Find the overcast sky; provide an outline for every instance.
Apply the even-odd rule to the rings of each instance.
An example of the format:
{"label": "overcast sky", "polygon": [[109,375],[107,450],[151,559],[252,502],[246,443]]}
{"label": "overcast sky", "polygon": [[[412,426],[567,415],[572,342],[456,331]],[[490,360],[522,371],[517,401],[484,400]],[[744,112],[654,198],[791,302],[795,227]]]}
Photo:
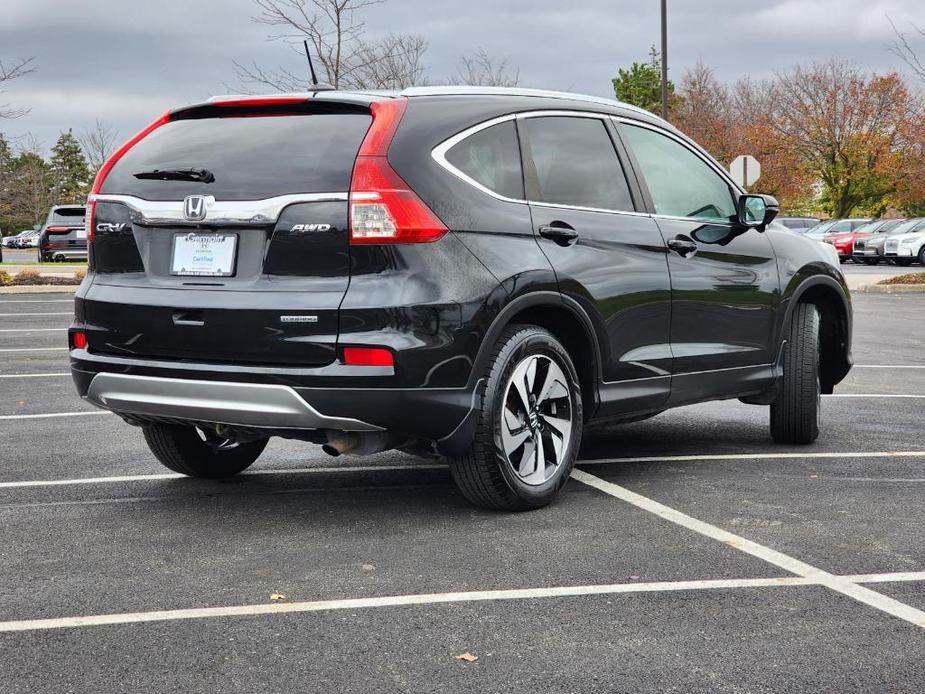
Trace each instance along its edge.
{"label": "overcast sky", "polygon": [[[48,148],[67,127],[79,133],[100,117],[114,126],[124,139],[167,109],[234,90],[233,59],[301,70],[304,64],[286,45],[265,39],[269,28],[250,21],[256,6],[247,0],[0,0],[0,61],[35,56],[37,72],[8,85],[0,102],[31,108],[29,115],[0,125],[9,138],[33,133]],[[479,47],[520,67],[521,85],[612,96],[610,81],[617,68],[645,58],[649,47],[659,41],[659,0],[390,0],[363,11],[368,33],[417,32],[430,40],[426,61],[432,84],[453,73],[459,57]],[[925,0],[669,0],[669,63],[673,79],[699,59],[714,67],[721,78],[731,80],[746,75],[761,78],[796,62],[843,58],[877,71],[903,67],[887,48],[893,36],[887,16],[904,28],[910,21],[925,27]],[[924,38],[918,42],[925,56]]]}

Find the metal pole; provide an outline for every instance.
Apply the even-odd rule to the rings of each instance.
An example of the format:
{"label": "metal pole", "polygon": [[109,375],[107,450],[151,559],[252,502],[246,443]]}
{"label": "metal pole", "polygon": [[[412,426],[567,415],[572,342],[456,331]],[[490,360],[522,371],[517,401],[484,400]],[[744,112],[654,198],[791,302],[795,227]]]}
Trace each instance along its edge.
{"label": "metal pole", "polygon": [[667,65],[668,61],[667,17],[667,0],[661,0],[661,87],[662,115],[663,119],[668,120],[668,69]]}

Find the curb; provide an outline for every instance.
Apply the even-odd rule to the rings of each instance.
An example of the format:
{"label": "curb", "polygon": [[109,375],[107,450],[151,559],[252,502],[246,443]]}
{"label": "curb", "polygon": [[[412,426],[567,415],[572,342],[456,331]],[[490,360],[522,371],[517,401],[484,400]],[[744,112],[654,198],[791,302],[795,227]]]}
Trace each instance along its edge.
{"label": "curb", "polygon": [[62,286],[54,285],[23,285],[21,286],[10,286],[0,287],[0,295],[5,294],[24,294],[35,293],[39,294],[50,293],[75,293],[79,285],[66,285]]}
{"label": "curb", "polygon": [[891,285],[863,284],[850,291],[853,293],[890,294],[910,294],[925,293],[925,284],[913,285]]}

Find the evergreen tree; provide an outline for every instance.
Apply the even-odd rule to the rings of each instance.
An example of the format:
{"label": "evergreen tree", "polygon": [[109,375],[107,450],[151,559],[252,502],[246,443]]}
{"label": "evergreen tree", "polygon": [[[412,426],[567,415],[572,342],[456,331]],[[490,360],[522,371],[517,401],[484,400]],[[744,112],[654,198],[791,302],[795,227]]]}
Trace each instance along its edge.
{"label": "evergreen tree", "polygon": [[56,204],[70,204],[84,202],[91,181],[88,164],[77,139],[70,129],[61,135],[52,149],[52,155],[49,162],[53,184],[53,191]]}
{"label": "evergreen tree", "polygon": [[[657,114],[661,113],[661,58],[654,46],[650,50],[650,60],[646,63],[634,62],[629,69],[619,69],[617,77],[612,80],[613,86],[617,100],[643,108]],[[675,88],[673,83],[669,80],[668,84],[669,102],[673,97]]]}

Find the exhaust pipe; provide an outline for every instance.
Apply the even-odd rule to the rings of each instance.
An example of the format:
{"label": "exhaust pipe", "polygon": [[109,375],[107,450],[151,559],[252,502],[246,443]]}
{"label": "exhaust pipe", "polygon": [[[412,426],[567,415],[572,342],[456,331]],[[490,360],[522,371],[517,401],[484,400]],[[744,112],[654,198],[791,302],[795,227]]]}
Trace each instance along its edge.
{"label": "exhaust pipe", "polygon": [[346,432],[327,430],[327,443],[322,445],[322,450],[329,455],[336,457],[342,455],[369,455],[390,450],[404,444],[406,440],[387,432]]}

